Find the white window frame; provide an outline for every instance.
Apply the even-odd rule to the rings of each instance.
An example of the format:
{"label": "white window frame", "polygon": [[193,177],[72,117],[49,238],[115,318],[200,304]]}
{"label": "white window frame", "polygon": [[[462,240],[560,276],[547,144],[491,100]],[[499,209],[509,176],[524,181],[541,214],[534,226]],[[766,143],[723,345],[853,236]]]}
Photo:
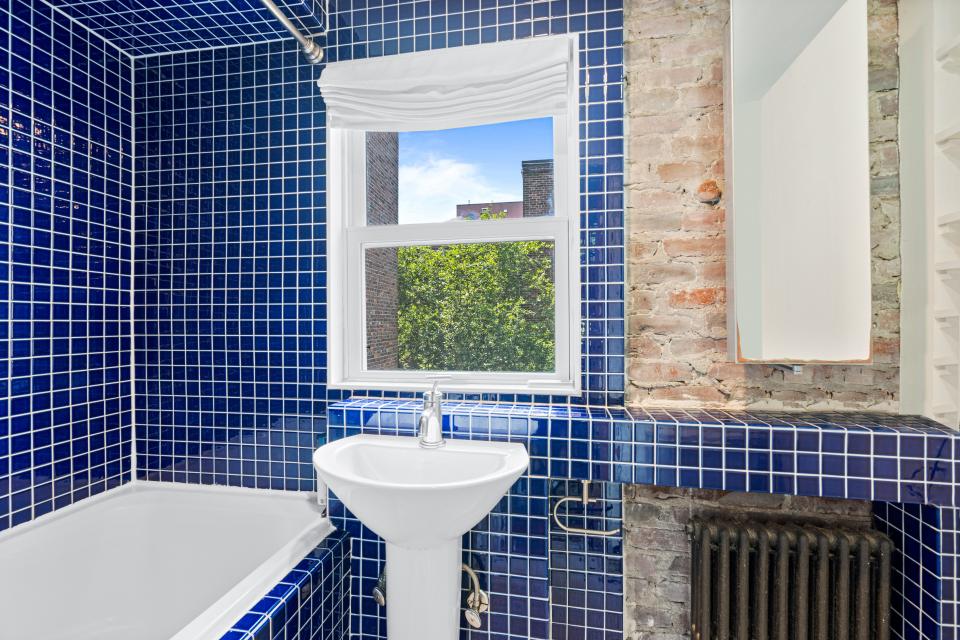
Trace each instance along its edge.
{"label": "white window frame", "polygon": [[[541,394],[580,394],[581,388],[580,213],[580,188],[577,86],[568,87],[568,103],[564,112],[543,112],[539,117],[553,118],[554,176],[554,215],[530,218],[366,226],[366,131],[331,127],[327,129],[328,273],[328,387],[338,389],[372,389],[398,391],[420,391],[428,389],[436,377],[443,376],[443,388],[454,391]],[[364,255],[367,248],[516,241],[545,240],[554,242],[555,306],[555,371],[542,373],[516,372],[372,370],[367,368]],[[512,118],[508,107],[493,123],[532,118],[526,105],[522,116]],[[436,129],[452,128],[437,122]]]}

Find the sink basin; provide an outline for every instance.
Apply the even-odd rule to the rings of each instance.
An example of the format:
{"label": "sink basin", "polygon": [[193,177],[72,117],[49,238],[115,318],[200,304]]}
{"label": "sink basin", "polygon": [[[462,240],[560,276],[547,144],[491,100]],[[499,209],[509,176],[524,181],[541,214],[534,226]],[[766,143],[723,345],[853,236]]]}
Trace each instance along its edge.
{"label": "sink basin", "polygon": [[526,469],[530,458],[522,444],[484,441],[449,440],[439,449],[422,449],[416,437],[358,435],[325,444],[314,453],[313,461],[319,476],[356,517],[387,542],[387,623],[389,640],[457,640],[459,625],[461,537],[482,519]]}
{"label": "sink basin", "polygon": [[389,543],[413,549],[428,548],[441,541],[460,537],[478,523],[500,499],[527,467],[528,456],[524,446],[514,443],[450,440],[440,449],[424,449],[418,446],[418,438],[370,435],[358,435],[328,443],[315,452],[314,461],[318,474],[354,514],[368,527]]}

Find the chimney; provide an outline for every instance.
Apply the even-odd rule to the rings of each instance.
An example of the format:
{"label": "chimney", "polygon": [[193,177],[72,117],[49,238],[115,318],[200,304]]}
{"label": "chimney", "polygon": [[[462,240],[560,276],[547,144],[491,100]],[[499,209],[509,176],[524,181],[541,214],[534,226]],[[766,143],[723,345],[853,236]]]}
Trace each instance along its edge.
{"label": "chimney", "polygon": [[553,197],[554,172],[552,159],[536,160],[522,161],[523,203],[523,217],[535,217],[553,215],[554,204]]}

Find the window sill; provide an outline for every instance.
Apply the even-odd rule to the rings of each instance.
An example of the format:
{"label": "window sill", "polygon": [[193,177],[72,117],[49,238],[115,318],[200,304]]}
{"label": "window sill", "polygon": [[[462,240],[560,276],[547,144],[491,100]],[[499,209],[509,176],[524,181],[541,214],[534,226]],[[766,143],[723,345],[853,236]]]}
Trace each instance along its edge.
{"label": "window sill", "polygon": [[[540,383],[482,380],[472,381],[453,379],[440,379],[439,387],[446,392],[476,394],[493,394],[497,393],[508,394],[579,396],[582,392],[581,385],[566,381],[547,384]],[[354,391],[377,390],[399,392],[422,392],[430,390],[436,378],[425,377],[419,380],[401,381],[385,381],[381,379],[347,379],[327,382],[327,387],[331,389]]]}

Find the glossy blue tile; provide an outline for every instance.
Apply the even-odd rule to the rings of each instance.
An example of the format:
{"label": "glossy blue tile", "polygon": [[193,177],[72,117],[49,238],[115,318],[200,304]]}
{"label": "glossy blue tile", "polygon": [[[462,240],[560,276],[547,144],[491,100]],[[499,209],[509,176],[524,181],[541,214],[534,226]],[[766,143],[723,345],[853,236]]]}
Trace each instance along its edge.
{"label": "glossy blue tile", "polygon": [[132,92],[130,60],[110,45],[45,4],[14,0],[0,9],[0,140],[0,319],[0,355],[1,439],[0,474],[13,482],[0,482],[0,531],[124,483],[129,478],[132,431],[129,321],[132,266],[132,193]]}

